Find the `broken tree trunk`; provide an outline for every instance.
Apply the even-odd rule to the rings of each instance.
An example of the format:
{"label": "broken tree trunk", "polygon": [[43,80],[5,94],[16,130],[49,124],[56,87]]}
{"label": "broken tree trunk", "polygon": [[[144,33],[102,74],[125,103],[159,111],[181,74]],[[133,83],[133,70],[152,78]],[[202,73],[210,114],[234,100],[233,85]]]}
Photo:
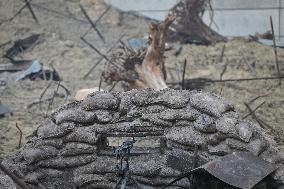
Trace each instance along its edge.
{"label": "broken tree trunk", "polygon": [[168,28],[174,20],[175,18],[174,14],[168,16],[165,20],[157,24],[151,23],[149,29],[149,45],[147,49],[143,49],[135,50],[123,43],[120,49],[124,52],[119,52],[113,55],[111,60],[116,63],[121,65],[123,69],[119,70],[111,65],[107,69],[103,76],[104,76],[106,82],[121,81],[125,81],[128,85],[128,89],[138,89],[151,88],[159,90],[162,89],[167,88],[166,81],[166,73],[164,57],[165,44],[166,36],[166,32]]}
{"label": "broken tree trunk", "polygon": [[169,33],[169,40],[175,41],[179,41],[184,43],[192,41],[198,41],[204,44],[210,44],[223,41],[226,41],[226,38],[214,31],[202,21],[202,16],[207,6],[210,6],[210,0],[182,0],[171,9],[172,13],[176,14],[176,24],[171,27]]}

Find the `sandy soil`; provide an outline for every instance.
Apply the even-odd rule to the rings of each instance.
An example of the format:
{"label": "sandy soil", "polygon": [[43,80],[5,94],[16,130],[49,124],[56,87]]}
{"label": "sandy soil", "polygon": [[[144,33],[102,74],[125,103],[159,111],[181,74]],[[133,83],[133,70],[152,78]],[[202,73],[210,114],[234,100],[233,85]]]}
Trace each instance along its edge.
{"label": "sandy soil", "polygon": [[[35,33],[41,34],[41,43],[28,51],[19,55],[16,59],[35,59],[39,61],[48,69],[52,63],[64,81],[60,82],[73,94],[67,98],[69,102],[77,89],[98,86],[100,75],[104,64],[99,65],[87,79],[82,79],[84,75],[97,60],[101,57],[79,39],[91,26],[85,21],[79,21],[75,19],[86,20],[78,7],[80,2],[85,8],[94,21],[107,7],[99,0],[34,0],[34,4],[65,14],[65,17],[35,6],[34,10],[41,25],[35,23],[27,9],[24,9],[20,15],[10,22],[6,20],[11,18],[23,4],[20,0],[1,0],[0,5],[0,44],[22,38]],[[172,44],[173,50],[166,52],[168,71],[168,81],[180,81],[183,62],[186,57],[188,62],[186,73],[186,78],[200,78],[219,79],[225,65],[228,65],[222,79],[272,76],[276,75],[274,56],[272,47],[262,45],[256,42],[252,42],[246,39],[239,38],[230,40],[226,43],[221,43],[211,46],[183,45],[183,50],[177,58],[173,54],[180,44],[176,43]],[[15,126],[17,122],[25,137],[31,134],[38,125],[52,110],[67,102],[61,97],[55,97],[54,101],[47,113],[49,101],[45,101],[41,107],[37,104],[30,106],[33,102],[37,101],[49,82],[40,80],[32,81],[27,80],[15,82],[15,77],[20,73],[13,73],[1,72],[0,80],[5,80],[9,84],[0,88],[0,100],[13,111],[13,115],[0,118],[0,158],[12,152],[17,148],[20,134]],[[216,83],[198,87],[222,95],[234,102],[237,110],[242,117],[249,112],[243,104],[260,95],[267,93],[271,94],[252,102],[252,109],[264,101],[267,102],[257,111],[256,115],[273,128],[265,130],[272,134],[282,148],[284,143],[284,116],[284,94],[283,83],[279,87],[278,80]],[[128,14],[122,14],[113,8],[103,17],[97,26],[106,39],[105,45],[92,30],[85,38],[104,53],[122,33],[126,34],[125,40],[133,38],[142,38],[147,36],[147,30],[150,20]],[[277,49],[282,73],[284,73],[284,49]],[[57,87],[55,81],[43,97],[43,100],[52,96]],[[0,48],[1,57],[12,44],[9,44]],[[221,51],[225,44],[224,60],[220,60]],[[8,63],[7,59],[1,58],[0,64]],[[64,90],[60,87],[58,93],[64,94]],[[104,90],[108,90],[110,86],[103,85]],[[119,84],[114,90],[122,90]]]}

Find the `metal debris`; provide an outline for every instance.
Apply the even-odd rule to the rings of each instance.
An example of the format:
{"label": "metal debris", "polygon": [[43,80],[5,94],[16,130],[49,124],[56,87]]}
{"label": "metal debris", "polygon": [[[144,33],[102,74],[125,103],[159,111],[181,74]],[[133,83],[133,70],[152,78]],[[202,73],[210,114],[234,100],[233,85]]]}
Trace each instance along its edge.
{"label": "metal debris", "polygon": [[203,165],[184,174],[172,182],[167,186],[169,186],[180,180],[189,176],[197,172],[204,171],[224,182],[228,184],[239,188],[246,189],[252,188],[254,186],[258,183],[277,169],[277,166],[266,161],[256,156],[249,152],[233,152],[233,153],[222,157],[221,159],[211,161]]}
{"label": "metal debris", "polygon": [[57,71],[55,70],[53,70],[43,69],[43,66],[36,60],[34,60],[28,68],[20,73],[16,80],[17,81],[25,79],[29,79],[34,80],[38,78],[43,79],[41,80],[46,80],[61,81],[61,79]]}
{"label": "metal debris", "polygon": [[34,61],[33,61],[32,65],[26,70],[20,73],[16,80],[19,81],[17,80],[22,80],[26,78],[31,75],[31,74],[40,72],[42,69],[42,65],[36,60]]}
{"label": "metal debris", "polygon": [[7,50],[5,57],[11,58],[27,50],[36,45],[39,40],[40,36],[40,34],[34,34],[26,38],[17,40],[15,41],[13,46]]}

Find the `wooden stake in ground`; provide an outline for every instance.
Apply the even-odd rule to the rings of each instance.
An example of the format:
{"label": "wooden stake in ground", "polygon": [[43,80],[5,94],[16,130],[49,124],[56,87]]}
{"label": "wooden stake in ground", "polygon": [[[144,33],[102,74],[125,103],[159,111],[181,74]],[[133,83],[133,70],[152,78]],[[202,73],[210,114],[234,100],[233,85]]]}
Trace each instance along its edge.
{"label": "wooden stake in ground", "polygon": [[[278,74],[279,77],[281,77],[281,74],[279,66],[278,57],[276,45],[275,36],[273,24],[272,16],[270,16],[270,21],[272,33],[273,39],[273,45],[274,49],[275,61],[276,67]],[[281,80],[279,80],[279,84],[281,84]]]}

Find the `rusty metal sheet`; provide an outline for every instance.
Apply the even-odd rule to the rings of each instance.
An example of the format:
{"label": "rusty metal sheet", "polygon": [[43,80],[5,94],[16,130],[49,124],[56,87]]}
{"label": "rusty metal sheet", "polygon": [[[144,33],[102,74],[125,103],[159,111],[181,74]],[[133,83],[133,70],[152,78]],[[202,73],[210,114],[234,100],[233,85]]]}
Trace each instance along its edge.
{"label": "rusty metal sheet", "polygon": [[[220,180],[230,185],[243,189],[250,189],[258,183],[277,169],[277,166],[264,160],[257,156],[256,156],[249,152],[233,152],[233,153],[222,157],[219,159],[211,161],[184,174],[174,181],[173,183],[191,174],[201,171],[207,172],[215,177]],[[180,158],[176,159],[176,163],[182,162],[181,156]]]}
{"label": "rusty metal sheet", "polygon": [[277,169],[277,166],[266,161],[257,156],[255,156],[248,152],[235,152],[225,156],[217,160],[212,161],[200,167],[209,173],[224,182],[229,184],[243,189],[247,189],[251,188]]}

